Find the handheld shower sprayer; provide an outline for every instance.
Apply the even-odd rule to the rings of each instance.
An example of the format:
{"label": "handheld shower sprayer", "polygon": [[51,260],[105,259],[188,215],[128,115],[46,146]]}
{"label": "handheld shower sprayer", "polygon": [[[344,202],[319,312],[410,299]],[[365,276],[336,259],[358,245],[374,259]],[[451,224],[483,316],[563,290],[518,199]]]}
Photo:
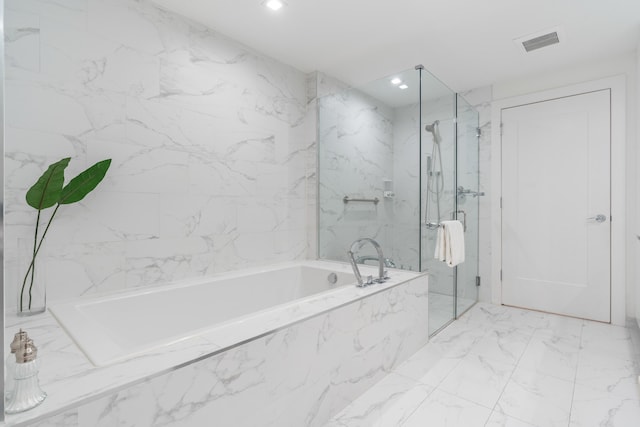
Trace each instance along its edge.
{"label": "handheld shower sprayer", "polygon": [[430,133],[431,133],[433,137],[434,143],[439,144],[442,140],[439,130],[439,121],[437,120],[432,123],[433,124],[427,125],[425,126],[425,130]]}
{"label": "handheld shower sprayer", "polygon": [[[425,130],[433,135],[433,143],[431,156],[427,156],[426,167],[427,165],[427,171],[424,222],[427,227],[433,229],[437,228],[441,221],[440,198],[442,192],[444,188],[444,180],[440,147],[441,138],[439,130],[439,121],[437,120],[431,124],[425,126]],[[434,213],[430,212],[432,197],[436,204]]]}

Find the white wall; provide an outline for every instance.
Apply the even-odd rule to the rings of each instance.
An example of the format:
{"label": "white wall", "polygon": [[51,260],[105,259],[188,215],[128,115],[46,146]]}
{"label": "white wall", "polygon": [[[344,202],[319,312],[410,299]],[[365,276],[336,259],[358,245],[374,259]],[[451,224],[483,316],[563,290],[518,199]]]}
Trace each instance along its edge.
{"label": "white wall", "polygon": [[[636,167],[637,151],[636,147],[637,87],[637,60],[635,52],[627,55],[601,60],[547,73],[505,82],[499,82],[493,85],[493,99],[496,100],[570,85],[616,75],[624,75],[626,79],[626,121],[627,125],[626,134],[626,174],[626,239],[624,251],[626,258],[626,310],[627,316],[632,316],[636,312],[635,303],[636,269],[635,252],[634,229],[637,215],[636,208],[638,201],[638,191],[636,185]],[[481,174],[481,181],[488,179],[489,170],[483,170]],[[498,166],[493,163],[492,168]]]}
{"label": "white wall", "polygon": [[[47,166],[65,156],[73,157],[66,176],[71,177],[100,159],[114,158],[105,181],[80,204],[62,207],[47,239],[49,247],[48,291],[50,300],[159,283],[254,265],[303,258],[307,255],[307,185],[309,158],[314,156],[314,126],[306,126],[307,83],[305,74],[257,53],[206,28],[142,1],[118,0],[58,2],[8,0],[6,16],[6,139],[5,144],[7,277],[10,283],[18,283],[15,253],[17,238],[32,236],[36,212],[24,202],[25,192]],[[14,302],[15,286],[7,286],[7,302]]]}

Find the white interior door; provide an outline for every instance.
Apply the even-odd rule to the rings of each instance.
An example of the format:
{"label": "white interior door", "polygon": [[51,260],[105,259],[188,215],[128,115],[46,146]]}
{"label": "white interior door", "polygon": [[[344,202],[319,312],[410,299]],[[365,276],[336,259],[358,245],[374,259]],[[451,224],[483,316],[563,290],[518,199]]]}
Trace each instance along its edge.
{"label": "white interior door", "polygon": [[610,322],[610,127],[610,89],[593,92],[509,108],[502,110],[502,298],[504,304],[606,322]]}

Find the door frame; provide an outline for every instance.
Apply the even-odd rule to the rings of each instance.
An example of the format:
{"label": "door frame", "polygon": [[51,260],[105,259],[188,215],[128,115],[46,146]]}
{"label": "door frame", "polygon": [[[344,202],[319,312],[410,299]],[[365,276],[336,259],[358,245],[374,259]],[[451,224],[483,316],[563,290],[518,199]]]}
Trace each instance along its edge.
{"label": "door frame", "polygon": [[610,279],[611,293],[611,323],[615,325],[625,325],[626,319],[625,307],[626,279],[625,215],[626,173],[625,167],[626,143],[626,80],[624,74],[578,84],[496,100],[492,102],[491,177],[491,239],[492,245],[491,270],[493,279],[491,286],[492,295],[491,300],[494,304],[502,304],[502,283],[501,279],[502,259],[502,235],[501,231],[502,217],[501,201],[502,193],[502,136],[500,131],[501,115],[503,109],[606,89],[611,89],[611,202],[611,275]]}

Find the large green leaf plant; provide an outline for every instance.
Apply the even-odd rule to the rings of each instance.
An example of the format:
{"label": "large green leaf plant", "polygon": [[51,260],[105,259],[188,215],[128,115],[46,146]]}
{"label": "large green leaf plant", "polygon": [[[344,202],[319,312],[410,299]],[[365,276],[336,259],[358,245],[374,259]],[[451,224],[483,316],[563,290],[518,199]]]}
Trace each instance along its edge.
{"label": "large green leaf plant", "polygon": [[[64,186],[64,171],[70,162],[70,158],[64,158],[59,161],[51,164],[38,180],[26,193],[26,200],[29,205],[38,211],[35,229],[31,261],[24,278],[20,293],[19,311],[23,312],[24,294],[28,287],[28,309],[31,309],[36,257],[52,222],[61,205],[68,205],[80,201],[102,181],[111,163],[111,159],[100,161],[79,174]],[[47,223],[43,233],[39,235],[40,220],[42,211],[54,206],[55,208]]]}

